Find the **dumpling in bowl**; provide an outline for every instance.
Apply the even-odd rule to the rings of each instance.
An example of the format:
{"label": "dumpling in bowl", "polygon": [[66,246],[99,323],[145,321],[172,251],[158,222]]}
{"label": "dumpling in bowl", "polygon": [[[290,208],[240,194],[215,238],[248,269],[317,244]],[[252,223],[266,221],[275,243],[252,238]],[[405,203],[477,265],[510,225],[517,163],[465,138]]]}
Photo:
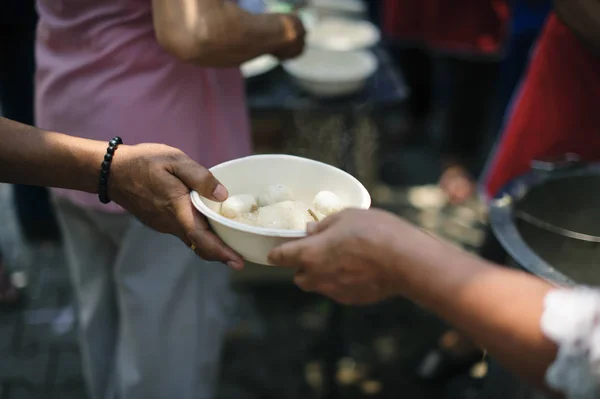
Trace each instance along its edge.
{"label": "dumpling in bowl", "polygon": [[330,191],[321,191],[314,197],[313,204],[314,208],[321,213],[327,216],[339,212],[345,208],[344,204],[340,198],[334,193]]}
{"label": "dumpling in bowl", "polygon": [[258,200],[258,205],[262,207],[286,201],[290,201],[295,199],[294,193],[288,186],[280,184],[276,184],[267,186],[265,190],[259,195]]}
{"label": "dumpling in bowl", "polygon": [[221,214],[226,217],[231,219],[239,217],[246,213],[254,212],[258,208],[256,199],[251,195],[247,194],[243,194],[230,197],[222,203],[221,208]]}
{"label": "dumpling in bowl", "polygon": [[[307,223],[315,221],[313,217],[309,212],[310,206],[300,201],[284,201],[259,208],[256,213],[256,217],[253,224],[258,227],[279,229],[292,230],[305,230]],[[319,220],[325,216],[313,210]]]}

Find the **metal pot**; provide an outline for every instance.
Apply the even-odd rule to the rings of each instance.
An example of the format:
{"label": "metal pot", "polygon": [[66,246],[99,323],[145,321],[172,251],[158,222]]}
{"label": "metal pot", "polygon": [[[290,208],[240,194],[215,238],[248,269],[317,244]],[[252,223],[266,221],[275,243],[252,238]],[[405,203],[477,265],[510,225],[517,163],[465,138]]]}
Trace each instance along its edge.
{"label": "metal pot", "polygon": [[490,209],[490,222],[495,235],[510,257],[513,265],[524,269],[556,285],[567,286],[576,284],[589,285],[600,285],[600,164],[586,164],[581,162],[577,156],[570,154],[558,160],[534,161],[530,172],[510,182],[492,202]]}
{"label": "metal pot", "polygon": [[[534,161],[530,172],[512,181],[495,197],[490,206],[490,223],[497,240],[507,254],[509,266],[523,269],[558,286],[587,285],[600,285],[600,164],[584,164],[575,154],[567,154],[559,159]],[[504,369],[492,360],[482,397],[493,399],[515,398],[522,399],[534,399],[547,398]]]}

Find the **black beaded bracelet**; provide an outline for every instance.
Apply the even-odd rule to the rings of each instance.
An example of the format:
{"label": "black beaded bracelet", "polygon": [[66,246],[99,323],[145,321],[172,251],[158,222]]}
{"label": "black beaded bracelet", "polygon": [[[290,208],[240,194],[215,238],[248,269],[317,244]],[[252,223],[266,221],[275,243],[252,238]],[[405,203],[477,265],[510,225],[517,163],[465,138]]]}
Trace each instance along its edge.
{"label": "black beaded bracelet", "polygon": [[108,146],[104,159],[101,165],[98,192],[98,196],[101,203],[106,204],[110,203],[111,201],[107,194],[108,188],[108,181],[110,173],[110,169],[114,154],[118,146],[123,143],[122,139],[117,136],[110,140]]}

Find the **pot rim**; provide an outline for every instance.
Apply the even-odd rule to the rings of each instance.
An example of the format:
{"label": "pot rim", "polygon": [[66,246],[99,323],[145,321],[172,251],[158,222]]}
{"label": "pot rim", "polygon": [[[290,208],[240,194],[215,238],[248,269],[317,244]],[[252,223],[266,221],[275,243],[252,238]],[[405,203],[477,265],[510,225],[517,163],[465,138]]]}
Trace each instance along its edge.
{"label": "pot rim", "polygon": [[533,251],[523,239],[516,226],[514,214],[514,203],[527,194],[530,189],[547,181],[561,178],[581,176],[600,175],[600,163],[579,163],[568,168],[552,170],[534,168],[530,171],[512,180],[502,188],[498,194],[489,203],[489,222],[492,230],[498,240],[510,257],[518,263],[520,267],[556,286],[569,286],[580,285],[557,270]]}

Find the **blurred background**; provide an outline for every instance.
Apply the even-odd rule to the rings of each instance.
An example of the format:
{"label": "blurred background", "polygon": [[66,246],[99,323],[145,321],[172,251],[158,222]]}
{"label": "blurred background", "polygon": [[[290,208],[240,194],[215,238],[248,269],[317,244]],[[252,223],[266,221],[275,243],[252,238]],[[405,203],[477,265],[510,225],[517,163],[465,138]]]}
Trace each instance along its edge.
{"label": "blurred background", "polygon": [[[478,252],[488,233],[486,207],[478,198],[477,185],[503,124],[512,97],[526,69],[528,57],[551,6],[548,0],[515,0],[486,20],[473,22],[468,1],[455,1],[450,8],[423,16],[411,1],[359,0],[245,1],[241,5],[255,12],[299,12],[309,32],[306,54],[284,65],[267,55],[243,65],[253,130],[255,152],[296,154],[336,165],[355,175],[370,190],[376,207],[385,208],[473,252]],[[397,398],[480,398],[488,367],[484,353],[417,306],[400,299],[367,307],[343,307],[323,298],[301,292],[292,284],[290,271],[250,265],[230,281],[241,296],[231,311],[233,321],[223,355],[219,399]],[[0,344],[0,399],[35,398],[85,398],[75,327],[77,323],[59,233],[45,188],[0,185]],[[0,5],[0,107],[5,117],[33,125],[33,94],[35,10],[32,1],[18,1],[16,7]],[[16,289],[22,300],[11,304],[9,289]],[[471,27],[472,32],[455,34],[456,26]]]}

